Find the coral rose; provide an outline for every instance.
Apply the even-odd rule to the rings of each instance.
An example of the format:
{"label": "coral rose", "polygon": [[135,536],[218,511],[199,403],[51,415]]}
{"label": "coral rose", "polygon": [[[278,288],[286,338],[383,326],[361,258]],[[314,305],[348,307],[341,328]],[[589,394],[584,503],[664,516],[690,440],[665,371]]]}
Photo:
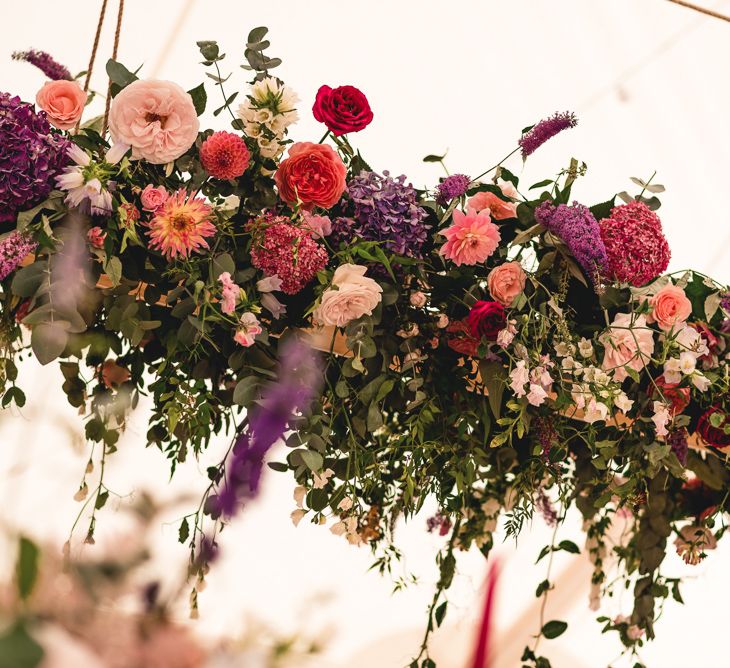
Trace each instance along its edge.
{"label": "coral rose", "polygon": [[490,341],[495,341],[499,332],[505,328],[507,324],[506,318],[503,306],[499,302],[479,300],[475,303],[470,312],[468,318],[469,327],[472,335],[478,339],[483,337]]}
{"label": "coral rose", "polygon": [[484,211],[477,213],[471,210],[466,214],[456,209],[453,214],[453,224],[440,233],[448,239],[441,248],[439,253],[459,266],[463,264],[472,265],[485,261],[496,249],[501,238],[498,227],[491,220],[488,212]]}
{"label": "coral rose", "polygon": [[650,298],[649,302],[652,307],[652,311],[651,316],[661,329],[665,331],[671,330],[675,325],[684,323],[690,315],[692,311],[692,306],[683,289],[675,285],[670,284],[662,288],[657,294]]}
{"label": "coral rose", "polygon": [[[488,209],[492,218],[496,220],[503,220],[517,217],[517,203],[506,201],[494,193],[486,191],[480,191],[467,200],[467,207],[473,209],[477,212]],[[519,195],[511,183],[500,183],[499,186],[504,195],[512,199],[516,199]]]}
{"label": "coral rose", "polygon": [[645,315],[640,315],[632,322],[632,314],[617,314],[608,330],[599,337],[599,341],[604,345],[605,349],[602,367],[605,371],[612,371],[616,381],[621,382],[628,376],[627,367],[639,372],[650,359],[654,349],[653,331],[647,326]]}
{"label": "coral rose", "polygon": [[326,125],[329,130],[336,136],[362,130],[373,121],[373,113],[366,97],[358,88],[348,85],[333,89],[325,84],[318,90],[313,108],[313,114],[316,120]]}
{"label": "coral rose", "polygon": [[338,202],[346,186],[346,167],[335,151],[327,145],[304,142],[297,142],[290,147],[287,158],[281,162],[275,174],[275,179],[281,199],[291,204],[298,202],[306,209],[310,209],[314,206],[329,208]]}
{"label": "coral rose", "polygon": [[36,104],[45,112],[50,123],[61,130],[68,130],[74,127],[80,119],[88,97],[86,92],[80,87],[76,81],[64,80],[48,81],[38,92],[36,96]]}
{"label": "coral rose", "polygon": [[137,80],[125,87],[113,100],[109,117],[109,130],[114,141],[131,145],[133,159],[143,159],[154,164],[163,164],[174,161],[185,153],[195,142],[199,128],[199,122],[191,96],[175,83],[161,80]]}
{"label": "coral rose", "polygon": [[512,304],[513,300],[524,290],[526,278],[526,275],[519,262],[513,261],[498,266],[491,270],[488,276],[488,288],[492,297],[503,306],[508,307]]}
{"label": "coral rose", "polygon": [[320,304],[314,312],[315,321],[324,325],[343,327],[352,321],[365,315],[370,315],[382,299],[382,288],[372,279],[365,276],[366,267],[350,264],[344,264],[337,268],[332,279],[333,288],[328,288],[322,295]]}

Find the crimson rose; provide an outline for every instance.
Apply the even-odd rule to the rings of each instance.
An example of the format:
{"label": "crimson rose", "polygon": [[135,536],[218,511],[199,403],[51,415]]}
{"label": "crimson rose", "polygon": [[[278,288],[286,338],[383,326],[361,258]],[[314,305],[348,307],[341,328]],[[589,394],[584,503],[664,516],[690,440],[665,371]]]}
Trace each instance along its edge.
{"label": "crimson rose", "polygon": [[[728,416],[719,406],[713,406],[702,415],[698,423],[696,431],[705,442],[712,447],[721,448],[730,446],[730,435],[724,432],[724,427],[728,422]],[[719,414],[722,418],[719,427],[713,426],[710,417],[715,414]]]}
{"label": "crimson rose", "polygon": [[476,302],[472,308],[468,317],[469,326],[473,336],[479,338],[484,337],[488,340],[492,341],[496,340],[498,333],[507,326],[504,307],[499,302],[493,301],[483,301],[481,300]]}
{"label": "crimson rose", "polygon": [[360,131],[370,124],[373,119],[373,115],[367,99],[363,93],[355,87],[347,85],[333,89],[328,86],[324,85],[318,90],[313,108],[313,114],[316,120],[325,124],[332,133],[337,136],[348,133]]}
{"label": "crimson rose", "polygon": [[690,401],[690,389],[687,387],[681,387],[677,384],[667,382],[663,374],[654,380],[651,390],[652,396],[659,395],[670,405],[671,410],[674,415],[681,413],[686,409]]}

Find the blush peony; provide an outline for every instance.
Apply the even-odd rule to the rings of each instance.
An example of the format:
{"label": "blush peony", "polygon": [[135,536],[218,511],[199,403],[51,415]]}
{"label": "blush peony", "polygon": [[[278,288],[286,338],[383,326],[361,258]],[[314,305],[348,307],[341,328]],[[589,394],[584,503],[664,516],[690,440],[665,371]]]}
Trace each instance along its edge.
{"label": "blush peony", "polygon": [[492,297],[503,306],[508,307],[512,304],[513,300],[524,290],[526,278],[526,275],[519,262],[513,261],[498,266],[491,270],[488,276],[488,288]]}
{"label": "blush peony", "polygon": [[619,382],[624,380],[628,375],[626,367],[639,372],[648,363],[654,350],[653,332],[647,325],[645,316],[641,315],[632,320],[632,314],[617,314],[607,331],[602,334],[599,338],[605,349],[602,367],[605,371],[613,372],[614,379]]}
{"label": "blush peony", "polygon": [[440,250],[440,254],[458,265],[474,265],[485,261],[496,249],[501,238],[498,227],[491,220],[489,214],[485,211],[478,213],[470,210],[467,214],[455,209],[453,216],[453,224],[440,233],[448,239]]}
{"label": "blush peony", "polygon": [[655,295],[649,301],[652,308],[651,316],[661,329],[665,331],[671,330],[675,325],[684,323],[691,314],[692,310],[692,306],[684,291],[681,287],[671,284],[664,287]]}
{"label": "blush peony", "polygon": [[48,81],[38,92],[36,96],[36,104],[45,112],[50,123],[61,130],[71,130],[81,118],[87,99],[87,93],[80,87],[76,81],[64,80]]}
{"label": "blush peony", "polygon": [[174,161],[185,153],[195,142],[199,128],[199,122],[191,96],[175,83],[161,80],[137,80],[125,87],[113,100],[109,117],[109,130],[114,141],[131,145],[133,159],[143,159],[154,164],[163,164]]}
{"label": "blush peony", "polygon": [[303,208],[310,209],[314,206],[329,208],[338,202],[346,187],[345,179],[347,170],[343,162],[334,150],[326,145],[307,142],[298,142],[290,147],[287,158],[281,162],[275,174],[275,179],[281,199],[290,204],[300,202]]}
{"label": "blush peony", "polygon": [[343,264],[335,271],[332,281],[332,287],[325,290],[322,295],[320,304],[314,312],[314,321],[324,325],[342,327],[364,315],[370,315],[380,302],[382,298],[382,289],[378,283],[365,275],[367,267],[351,264]]}

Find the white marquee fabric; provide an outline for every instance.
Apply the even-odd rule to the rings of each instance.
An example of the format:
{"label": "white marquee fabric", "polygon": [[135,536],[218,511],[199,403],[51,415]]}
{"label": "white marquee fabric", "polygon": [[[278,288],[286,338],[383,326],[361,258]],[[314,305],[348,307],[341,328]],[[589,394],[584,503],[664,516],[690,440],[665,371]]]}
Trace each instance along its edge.
{"label": "white marquee fabric", "polygon": [[[144,63],[143,75],[173,79],[189,89],[203,79],[195,40],[216,38],[228,54],[229,91],[242,87],[246,76],[237,66],[249,28],[264,24],[270,26],[271,52],[285,61],[278,73],[301,94],[302,121],[293,129],[293,139],[316,140],[323,134],[307,110],[319,84],[355,84],[367,93],[376,115],[374,123],[353,141],[375,168],[406,173],[418,187],[437,182],[437,167],[420,162],[424,154],[449,150],[447,163],[452,170],[476,175],[512,149],[521,128],[557,110],[576,110],[581,125],[542,148],[523,170],[518,160],[512,166],[528,184],[555,174],[573,155],[589,163],[588,175],[576,186],[575,197],[587,202],[603,201],[611,192],[632,188],[628,176],[649,177],[655,169],[666,188],[661,211],[676,270],[691,266],[730,282],[727,183],[730,159],[728,60],[730,49],[730,26],[661,0],[470,2],[465,0],[347,3],[321,0],[245,3],[234,0],[127,0],[119,57],[132,69]],[[399,667],[418,643],[435,574],[433,557],[441,541],[425,532],[425,514],[400,530],[398,540],[405,553],[404,572],[418,574],[421,584],[391,597],[392,583],[366,571],[372,559],[366,549],[352,548],[320,526],[290,526],[292,480],[271,472],[262,497],[223,536],[224,555],[201,601],[200,631],[213,635],[238,632],[252,614],[288,631],[305,624],[329,636],[329,649],[320,666]],[[76,511],[73,495],[86,459],[78,436],[80,421],[57,390],[59,371],[35,369],[28,406],[18,414],[0,414],[0,522],[7,527],[31,527],[34,536],[63,541]],[[9,61],[11,51],[33,47],[49,51],[75,71],[86,68],[99,2],[6,2],[0,29],[2,88],[31,100],[43,79],[30,65]],[[721,603],[730,593],[730,581],[725,568],[730,548],[726,544],[691,571],[672,555],[667,571],[692,575],[683,592],[687,606],[669,605],[658,626],[659,640],[640,653],[647,665],[717,664],[726,625]],[[550,533],[539,519],[519,540],[498,546],[505,569],[498,600],[497,668],[509,668],[538,625],[533,613],[535,585],[544,578],[544,564],[532,565]],[[541,645],[557,666],[607,666],[620,653],[617,639],[602,636],[587,606],[588,568],[578,557],[556,559],[556,573],[567,568],[565,586],[554,597],[548,618],[560,616],[571,624],[564,637]],[[168,499],[189,493],[200,481],[204,464],[188,463],[167,486],[164,460],[156,451],[144,449],[145,411],[140,409],[112,462],[109,486],[123,495],[142,488]],[[440,668],[465,666],[486,567],[479,553],[461,557],[446,625],[434,641]],[[161,526],[158,541],[160,570],[172,571],[187,555],[175,542],[176,525]],[[103,62],[112,49],[110,15],[92,86],[104,90]],[[100,544],[122,530],[107,511],[100,523]],[[631,610],[629,592],[607,610],[608,615]],[[578,518],[571,518],[560,536],[579,540]],[[713,8],[730,12],[730,1],[706,2]]]}

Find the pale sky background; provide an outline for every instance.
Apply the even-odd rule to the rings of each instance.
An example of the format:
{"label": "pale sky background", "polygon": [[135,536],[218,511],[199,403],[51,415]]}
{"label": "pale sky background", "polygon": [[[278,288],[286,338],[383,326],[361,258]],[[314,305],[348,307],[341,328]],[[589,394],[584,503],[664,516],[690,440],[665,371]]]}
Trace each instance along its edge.
{"label": "pale sky background", "polygon": [[[291,132],[295,140],[318,141],[323,131],[308,111],[320,84],[355,84],[367,94],[376,115],[372,126],[352,139],[373,167],[406,174],[418,187],[437,183],[440,168],[420,162],[424,154],[448,151],[449,170],[475,175],[513,149],[520,129],[557,110],[576,110],[581,124],[540,149],[523,170],[519,157],[509,164],[526,186],[553,175],[574,156],[588,163],[589,171],[573,191],[587,205],[606,200],[612,193],[633,187],[628,177],[652,175],[667,188],[660,213],[672,251],[671,269],[696,268],[728,283],[730,228],[726,200],[730,145],[728,129],[730,25],[660,0],[467,1],[399,0],[350,3],[319,0],[250,3],[230,0],[127,0],[119,57],[131,70],[143,65],[141,76],[172,79],[188,89],[205,80],[195,40],[217,39],[228,56],[221,66],[233,74],[226,91],[243,90],[247,74],[238,68],[248,30],[261,24],[270,27],[271,53],[285,61],[276,72],[300,94],[302,120]],[[223,535],[224,558],[211,574],[209,588],[202,597],[199,628],[203,634],[237,633],[252,614],[288,632],[304,625],[329,628],[330,646],[322,666],[401,667],[418,644],[436,572],[433,559],[441,540],[424,532],[426,513],[398,531],[398,542],[407,556],[406,567],[423,581],[402,594],[391,595],[391,583],[366,570],[372,561],[367,549],[352,548],[322,527],[290,525],[292,479],[272,472],[266,479],[264,495]],[[58,368],[40,369],[32,360],[23,367],[30,402],[22,412],[0,414],[0,521],[48,540],[64,541],[77,509],[72,497],[89,453],[72,440],[81,423],[61,394]],[[0,58],[2,89],[32,100],[43,76],[29,65],[10,61],[12,51],[34,47],[48,51],[75,71],[86,69],[100,2],[3,1]],[[719,602],[730,597],[730,580],[724,567],[730,551],[725,544],[697,568],[687,569],[671,554],[666,570],[688,573],[684,606],[670,603],[657,627],[659,639],[641,653],[648,667],[719,663],[726,624]],[[499,545],[504,565],[498,609],[500,668],[516,665],[515,657],[537,626],[536,617],[520,617],[534,602],[534,588],[544,577],[544,564],[532,566],[549,533],[540,520],[518,542]],[[557,559],[556,567],[573,573],[566,609],[547,614],[570,622],[566,635],[541,646],[557,667],[606,667],[621,651],[617,638],[602,636],[587,605],[588,578],[581,558]],[[200,488],[205,464],[187,464],[168,485],[162,455],[144,448],[147,414],[141,407],[110,465],[109,487],[124,495],[146,488],[165,499]],[[479,553],[462,554],[445,629],[439,638],[439,667],[462,668],[471,648],[471,630],[481,602],[479,590],[487,567]],[[159,527],[159,571],[173,574],[187,555],[176,543],[176,526]],[[111,0],[92,87],[105,91],[103,65],[110,52],[116,1]],[[99,518],[100,543],[118,533],[111,511]],[[578,521],[574,517],[559,534],[582,544]],[[631,595],[605,610],[609,614],[630,612]],[[711,7],[730,14],[730,1],[703,0]],[[207,83],[210,110],[219,105],[217,89]],[[213,128],[226,128],[222,117],[210,120]],[[326,606],[311,599],[327,595]]]}

